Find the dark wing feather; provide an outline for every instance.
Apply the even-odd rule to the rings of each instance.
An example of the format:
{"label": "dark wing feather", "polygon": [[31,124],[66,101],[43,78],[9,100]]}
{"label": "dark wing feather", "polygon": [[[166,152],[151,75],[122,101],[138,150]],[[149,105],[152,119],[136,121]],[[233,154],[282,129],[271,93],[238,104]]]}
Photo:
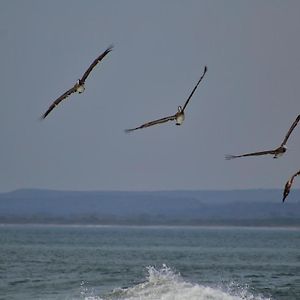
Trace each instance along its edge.
{"label": "dark wing feather", "polygon": [[171,121],[176,119],[176,114],[171,116],[170,116],[156,120],[149,122],[146,123],[138,127],[130,129],[126,129],[125,132],[130,132],[135,131],[135,130],[144,128],[152,126],[157,124],[161,124],[166,122]]}
{"label": "dark wing feather", "polygon": [[283,201],[282,199],[283,203],[288,195],[289,195],[291,187],[293,183],[295,177],[299,175],[300,175],[300,170],[296,173],[286,182],[283,194]]}
{"label": "dark wing feather", "polygon": [[297,117],[290,128],[285,137],[281,145],[282,146],[286,144],[292,132],[297,125],[300,119],[300,115],[297,116]]}
{"label": "dark wing feather", "polygon": [[62,101],[72,94],[72,93],[76,92],[76,85],[74,85],[74,86],[63,94],[52,103],[46,112],[42,115],[42,119],[45,119],[50,112]]}
{"label": "dark wing feather", "polygon": [[113,46],[111,46],[109,47],[93,61],[89,67],[85,72],[80,80],[80,83],[83,84],[84,84],[85,80],[86,80],[90,73],[97,64],[111,51],[112,51],[113,47]]}
{"label": "dark wing feather", "polygon": [[258,152],[248,153],[240,155],[227,155],[226,154],[225,159],[228,160],[236,158],[251,156],[258,156],[270,154],[276,154],[276,151],[274,150],[265,150],[267,151],[262,151]]}
{"label": "dark wing feather", "polygon": [[204,71],[201,77],[197,83],[189,96],[184,105],[182,111],[184,111],[188,103],[193,95],[199,84],[202,80],[204,76],[207,71],[207,66],[205,66]]}

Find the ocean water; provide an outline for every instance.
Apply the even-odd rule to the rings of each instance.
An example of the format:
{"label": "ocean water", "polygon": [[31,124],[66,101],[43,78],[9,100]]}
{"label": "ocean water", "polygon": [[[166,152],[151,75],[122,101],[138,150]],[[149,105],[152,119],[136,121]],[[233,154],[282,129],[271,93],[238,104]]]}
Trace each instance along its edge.
{"label": "ocean water", "polygon": [[300,299],[300,229],[266,228],[204,227],[142,227],[90,226],[61,226],[1,225],[0,230],[0,299],[10,300],[21,299],[47,299],[126,300],[160,299],[167,300],[237,300],[241,299],[250,300],[280,299],[293,300]]}

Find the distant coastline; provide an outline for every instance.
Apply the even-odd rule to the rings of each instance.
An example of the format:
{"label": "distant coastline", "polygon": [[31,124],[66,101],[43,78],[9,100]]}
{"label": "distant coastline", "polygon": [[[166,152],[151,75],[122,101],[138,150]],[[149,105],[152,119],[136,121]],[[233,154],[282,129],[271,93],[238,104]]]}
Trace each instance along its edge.
{"label": "distant coastline", "polygon": [[20,190],[0,194],[0,224],[13,224],[86,225],[149,226],[233,226],[260,227],[300,227],[300,190],[294,190],[288,202],[281,203],[281,190],[248,190],[218,191],[175,191],[153,192],[114,192],[104,191],[83,192],[36,190]]}

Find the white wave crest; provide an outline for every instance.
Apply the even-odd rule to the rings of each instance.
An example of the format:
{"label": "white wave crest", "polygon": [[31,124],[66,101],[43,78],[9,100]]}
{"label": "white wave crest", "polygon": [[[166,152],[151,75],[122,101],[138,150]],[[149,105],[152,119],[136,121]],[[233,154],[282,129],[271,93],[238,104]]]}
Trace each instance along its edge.
{"label": "white wave crest", "polygon": [[159,270],[154,267],[148,267],[148,273],[147,280],[144,282],[132,287],[124,289],[117,289],[107,297],[103,299],[116,300],[266,300],[270,299],[259,296],[255,296],[248,292],[246,288],[239,288],[239,290],[234,292],[223,291],[222,289],[214,288],[184,281],[180,274],[173,271],[164,264]]}

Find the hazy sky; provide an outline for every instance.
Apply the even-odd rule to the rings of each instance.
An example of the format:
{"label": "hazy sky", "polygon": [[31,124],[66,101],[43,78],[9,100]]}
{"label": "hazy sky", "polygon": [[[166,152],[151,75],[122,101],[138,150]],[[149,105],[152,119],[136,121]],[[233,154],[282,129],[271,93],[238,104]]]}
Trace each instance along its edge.
{"label": "hazy sky", "polygon": [[[0,122],[1,153],[0,193],[20,188],[42,188],[72,190],[144,190],[282,188],[288,177],[300,168],[300,125],[293,133],[289,141],[287,154],[276,160],[269,156],[226,161],[223,155],[270,149],[279,145],[291,124],[300,112],[300,1],[244,1],[154,0],[60,1],[2,0],[0,4],[0,31],[1,99]],[[74,94],[53,111],[43,122],[39,120],[52,101],[75,83],[95,57],[107,48],[112,43],[115,48],[93,71],[87,81],[85,91],[82,95]],[[177,126],[172,122],[126,134],[123,129],[134,127],[148,121],[176,113],[178,105],[182,105],[202,73],[206,64],[208,71],[186,110],[186,120],[182,126]]]}

